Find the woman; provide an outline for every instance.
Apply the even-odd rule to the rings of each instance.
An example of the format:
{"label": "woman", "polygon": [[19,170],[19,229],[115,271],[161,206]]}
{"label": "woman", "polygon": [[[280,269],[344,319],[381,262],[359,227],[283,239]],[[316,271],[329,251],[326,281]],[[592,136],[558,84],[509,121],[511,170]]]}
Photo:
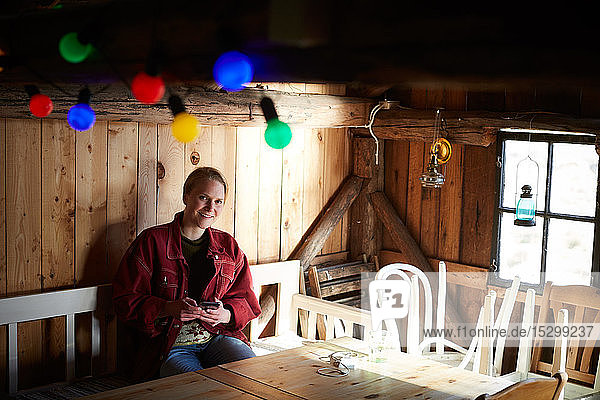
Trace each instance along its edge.
{"label": "woman", "polygon": [[[248,322],[260,314],[260,307],[252,289],[252,281],[247,259],[231,235],[210,227],[222,211],[227,192],[227,184],[222,174],[214,168],[204,167],[195,170],[187,177],[183,190],[184,211],[176,214],[172,222],[147,229],[140,234],[125,253],[113,282],[113,300],[117,316],[138,333],[134,341],[138,348],[128,369],[134,379],[139,380],[197,370],[254,356],[242,331]],[[207,306],[200,302],[214,302]]]}

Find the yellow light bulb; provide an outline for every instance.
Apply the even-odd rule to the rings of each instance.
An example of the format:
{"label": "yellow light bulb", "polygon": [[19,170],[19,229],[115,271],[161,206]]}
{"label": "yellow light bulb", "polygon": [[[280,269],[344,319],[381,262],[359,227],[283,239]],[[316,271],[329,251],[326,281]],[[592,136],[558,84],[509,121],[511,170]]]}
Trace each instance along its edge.
{"label": "yellow light bulb", "polygon": [[173,121],[171,125],[172,134],[178,141],[186,143],[191,141],[195,139],[198,134],[198,130],[197,126],[198,122],[195,117],[186,112],[181,112],[176,114]]}

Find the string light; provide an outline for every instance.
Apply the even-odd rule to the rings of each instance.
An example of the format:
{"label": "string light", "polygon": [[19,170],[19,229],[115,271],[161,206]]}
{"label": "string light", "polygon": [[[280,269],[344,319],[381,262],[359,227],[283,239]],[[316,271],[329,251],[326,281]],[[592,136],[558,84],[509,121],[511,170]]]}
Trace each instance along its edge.
{"label": "string light", "polygon": [[230,51],[221,55],[216,61],[213,68],[213,74],[215,81],[221,85],[225,89],[229,91],[239,91],[243,89],[245,85],[249,83],[253,77],[254,70],[251,60],[245,55],[237,51]]}
{"label": "string light", "polygon": [[185,143],[189,142],[195,139],[198,134],[198,130],[197,126],[198,122],[197,119],[187,112],[179,96],[171,95],[168,100],[170,109],[174,116],[171,126],[172,135],[179,141]]}
{"label": "string light", "polygon": [[156,52],[152,52],[148,59],[144,71],[139,72],[134,78],[132,82],[131,89],[134,96],[137,100],[145,104],[154,104],[160,100],[164,96],[165,90],[165,85],[160,73],[158,58]]}
{"label": "string light", "polygon": [[80,40],[80,35],[76,32],[71,32],[64,35],[59,42],[59,52],[66,61],[73,63],[79,63],[85,60],[93,50],[93,46],[87,41]]}
{"label": "string light", "polygon": [[80,91],[78,98],[78,103],[70,108],[67,117],[69,125],[76,131],[85,131],[91,128],[94,124],[96,119],[94,110],[89,105],[91,94],[89,88],[85,88]]}
{"label": "string light", "polygon": [[147,104],[155,104],[163,97],[165,90],[164,82],[161,76],[153,76],[141,70],[134,78],[131,86],[132,92],[135,98],[142,103]]}
{"label": "string light", "polygon": [[264,134],[266,143],[271,147],[275,149],[281,149],[286,147],[291,142],[292,134],[290,127],[285,123],[279,120],[275,108],[273,101],[267,97],[263,97],[260,104],[263,113],[267,122],[267,127]]}
{"label": "string light", "polygon": [[24,88],[30,97],[29,106],[30,112],[35,116],[41,118],[48,116],[52,112],[53,108],[53,104],[51,100],[47,95],[41,94],[39,90],[36,86],[32,85],[28,85]]}

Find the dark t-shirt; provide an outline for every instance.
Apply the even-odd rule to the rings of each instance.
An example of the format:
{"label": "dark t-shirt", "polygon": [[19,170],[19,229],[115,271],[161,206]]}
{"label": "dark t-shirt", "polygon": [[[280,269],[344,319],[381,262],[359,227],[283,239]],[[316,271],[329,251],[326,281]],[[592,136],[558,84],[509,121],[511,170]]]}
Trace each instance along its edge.
{"label": "dark t-shirt", "polygon": [[[209,241],[208,234],[206,230],[203,235],[197,240],[190,240],[182,235],[182,249],[183,255],[189,267],[188,297],[192,298],[198,302],[202,301],[202,295],[208,284],[214,276],[216,272],[213,263],[209,262],[206,258]],[[211,301],[215,299],[206,299]]]}

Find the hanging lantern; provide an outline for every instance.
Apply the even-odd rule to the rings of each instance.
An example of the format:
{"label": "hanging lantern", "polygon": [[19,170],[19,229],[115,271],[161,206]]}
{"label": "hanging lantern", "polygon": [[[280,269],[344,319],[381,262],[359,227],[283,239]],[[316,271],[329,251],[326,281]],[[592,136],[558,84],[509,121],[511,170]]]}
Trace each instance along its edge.
{"label": "hanging lantern", "polygon": [[442,172],[440,172],[440,166],[448,162],[451,157],[452,149],[450,142],[446,139],[439,136],[440,127],[441,123],[440,110],[437,109],[434,130],[434,135],[433,142],[429,150],[430,158],[425,171],[419,179],[423,188],[439,188],[445,183],[445,178]]}
{"label": "hanging lantern", "polygon": [[426,170],[419,179],[421,182],[422,187],[431,188],[438,188],[442,186],[445,182],[445,178],[443,174],[439,170],[439,164],[437,158],[435,154],[431,154],[431,158],[426,168]]}
{"label": "hanging lantern", "polygon": [[516,173],[516,179],[515,202],[516,206],[514,224],[520,226],[536,226],[535,214],[536,210],[538,189],[539,167],[537,163],[529,155],[517,164]]}

